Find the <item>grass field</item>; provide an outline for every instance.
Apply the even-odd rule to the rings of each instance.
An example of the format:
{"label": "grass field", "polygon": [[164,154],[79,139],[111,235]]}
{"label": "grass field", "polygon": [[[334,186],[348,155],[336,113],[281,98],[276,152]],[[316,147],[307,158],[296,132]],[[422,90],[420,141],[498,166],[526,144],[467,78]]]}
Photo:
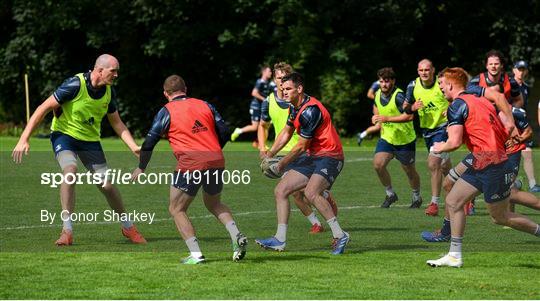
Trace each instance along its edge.
{"label": "grass field", "polygon": [[[10,161],[11,151],[17,140],[13,138],[0,138],[1,145],[0,266],[0,299],[341,299],[540,299],[540,240],[533,236],[491,224],[483,202],[478,202],[477,215],[468,218],[464,246],[464,267],[460,269],[426,267],[425,260],[437,258],[448,251],[448,243],[430,244],[420,240],[420,231],[439,228],[442,219],[425,216],[422,210],[409,210],[410,193],[405,176],[396,161],[391,163],[390,168],[400,201],[390,209],[378,208],[385,194],[371,165],[374,141],[368,141],[360,148],[346,140],[346,166],[332,189],[340,208],[339,217],[342,227],[351,234],[351,242],[343,256],[330,256],[330,231],[313,236],[308,234],[310,223],[295,209],[291,214],[286,252],[280,253],[265,251],[256,246],[253,239],[274,235],[276,225],[275,209],[272,191],[276,182],[263,177],[258,168],[258,153],[246,143],[229,144],[226,148],[227,170],[251,170],[251,184],[225,185],[222,199],[232,210],[239,227],[250,239],[247,257],[237,264],[230,260],[232,253],[227,232],[206,210],[199,197],[188,211],[196,228],[202,250],[208,260],[207,264],[196,266],[180,265],[179,260],[187,255],[187,250],[168,214],[168,185],[118,185],[128,210],[156,213],[153,224],[139,223],[138,227],[148,240],[148,245],[131,245],[121,236],[119,223],[74,223],[74,246],[59,249],[53,244],[61,230],[61,220],[51,224],[40,221],[40,209],[60,213],[58,189],[39,184],[41,172],[59,172],[47,139],[32,139],[30,154],[19,167]],[[103,143],[110,167],[129,172],[138,164],[119,140],[105,139]],[[77,212],[102,212],[108,208],[104,199],[95,187],[88,185],[77,185]],[[167,144],[162,140],[149,166],[148,172],[168,172],[173,169],[174,161]],[[425,148],[419,139],[417,165],[422,181],[422,195],[426,204],[430,197],[430,191]],[[518,210],[540,223],[540,213],[518,206]],[[457,162],[465,152],[452,154],[453,161]],[[540,151],[535,151],[536,167],[540,166]]]}

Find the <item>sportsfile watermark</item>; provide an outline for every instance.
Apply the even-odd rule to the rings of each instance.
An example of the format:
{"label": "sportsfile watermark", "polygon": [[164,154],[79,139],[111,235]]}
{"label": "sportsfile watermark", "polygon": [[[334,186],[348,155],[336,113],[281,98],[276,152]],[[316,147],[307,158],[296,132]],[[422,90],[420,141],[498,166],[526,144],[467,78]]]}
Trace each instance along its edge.
{"label": "sportsfile watermark", "polygon": [[196,170],[183,172],[181,169],[174,173],[166,172],[154,173],[156,172],[142,173],[135,179],[132,179],[132,174],[128,172],[124,172],[120,169],[109,169],[102,173],[93,173],[89,171],[82,173],[68,173],[64,174],[59,172],[53,173],[47,172],[41,173],[41,184],[54,188],[58,187],[63,183],[70,185],[76,184],[81,185],[85,184],[98,185],[103,187],[108,183],[115,185],[127,185],[132,184],[151,185],[172,184],[181,181],[187,184],[202,184],[247,185],[251,183],[251,170]]}

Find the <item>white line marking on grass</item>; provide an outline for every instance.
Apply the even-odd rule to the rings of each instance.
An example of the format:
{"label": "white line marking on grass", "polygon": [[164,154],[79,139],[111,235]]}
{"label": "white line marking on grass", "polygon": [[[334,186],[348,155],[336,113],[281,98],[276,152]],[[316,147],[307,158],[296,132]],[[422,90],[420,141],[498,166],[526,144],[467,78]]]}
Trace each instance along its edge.
{"label": "white line marking on grass", "polygon": [[[62,224],[52,224],[54,225],[46,224],[40,225],[25,225],[13,227],[8,227],[0,228],[0,230],[23,230],[27,229],[50,228],[57,228],[62,227]],[[233,213],[233,216],[244,216],[260,214],[272,214],[276,211],[265,210],[267,211],[258,211]],[[380,205],[370,205],[366,206],[356,206],[338,207],[339,210],[346,210],[367,209],[380,208]],[[111,224],[115,224],[119,222],[108,222],[102,221],[100,222],[91,222],[77,223],[77,225],[90,225]],[[190,217],[190,219],[197,219],[216,218],[211,214],[206,215],[196,216]],[[153,223],[167,221],[172,221],[172,218],[162,218],[158,219],[154,219]],[[410,205],[394,205],[391,207],[407,207]],[[291,209],[292,212],[298,212],[298,209]]]}

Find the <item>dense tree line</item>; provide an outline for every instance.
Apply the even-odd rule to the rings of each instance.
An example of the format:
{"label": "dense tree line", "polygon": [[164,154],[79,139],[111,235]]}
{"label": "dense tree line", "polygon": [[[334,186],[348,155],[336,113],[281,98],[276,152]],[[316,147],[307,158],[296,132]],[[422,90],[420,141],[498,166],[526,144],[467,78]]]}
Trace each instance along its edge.
{"label": "dense tree line", "polygon": [[161,85],[167,74],[178,73],[186,79],[190,94],[214,103],[232,125],[241,125],[249,120],[248,108],[251,88],[258,75],[259,64],[286,60],[306,76],[308,93],[319,97],[327,103],[342,134],[351,134],[369,123],[370,105],[364,96],[379,67],[393,66],[397,73],[399,86],[403,87],[416,76],[416,63],[423,57],[431,58],[437,67],[460,65],[475,74],[483,69],[483,56],[491,47],[501,50],[512,60],[520,58],[528,60],[533,68],[540,64],[540,4],[536,1],[515,1],[367,0],[363,1],[341,0],[264,0],[258,1],[242,0],[202,1],[182,0],[91,0],[56,1],[48,0],[7,0],[0,3],[0,122],[25,123],[23,73],[29,73],[31,102],[33,109],[68,76],[91,69],[95,58],[102,53],[110,53],[118,57],[121,67],[117,88],[121,114],[130,128],[139,135],[149,126],[151,118],[165,101],[161,93]]}

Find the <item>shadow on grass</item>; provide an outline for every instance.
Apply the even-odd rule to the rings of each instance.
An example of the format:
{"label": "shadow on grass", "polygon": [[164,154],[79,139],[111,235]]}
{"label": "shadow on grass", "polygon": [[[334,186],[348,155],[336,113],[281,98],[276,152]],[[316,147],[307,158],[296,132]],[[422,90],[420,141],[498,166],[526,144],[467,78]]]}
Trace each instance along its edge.
{"label": "shadow on grass", "polygon": [[401,227],[390,227],[386,228],[382,227],[347,227],[345,230],[349,232],[357,232],[376,231],[410,231],[410,229]]}
{"label": "shadow on grass", "polygon": [[304,260],[323,259],[329,259],[329,257],[321,256],[317,255],[303,254],[295,254],[291,252],[283,253],[274,252],[274,253],[264,257],[260,256],[255,258],[246,258],[245,261],[248,262],[262,263],[267,262],[275,262],[300,261]]}
{"label": "shadow on grass", "polygon": [[540,270],[540,265],[536,264],[526,263],[527,264],[523,264],[513,265],[513,267],[518,267],[534,269]]}

